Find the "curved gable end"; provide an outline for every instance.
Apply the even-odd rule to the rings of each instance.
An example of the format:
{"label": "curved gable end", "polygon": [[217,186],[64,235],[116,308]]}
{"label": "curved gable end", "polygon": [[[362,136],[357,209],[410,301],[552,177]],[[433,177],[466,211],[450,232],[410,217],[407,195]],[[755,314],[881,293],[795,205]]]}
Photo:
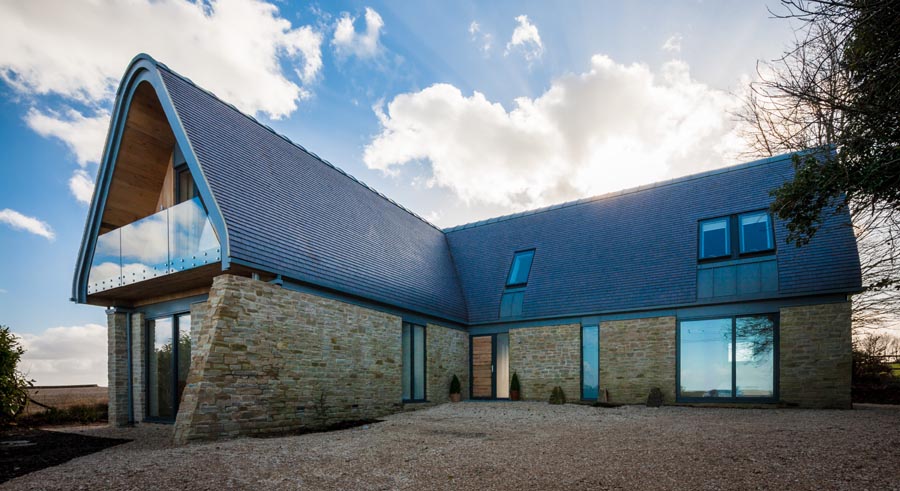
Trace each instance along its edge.
{"label": "curved gable end", "polygon": [[[174,198],[165,188],[171,184],[173,164],[181,164],[188,169],[195,187],[198,203],[202,201],[209,229],[207,233],[223,252],[228,251],[228,233],[221,215],[191,148],[190,143],[167,93],[157,62],[147,55],[141,54],[132,60],[120,84],[80,248],[73,281],[72,300],[81,303],[88,302],[91,277],[99,267],[118,265],[120,280],[128,264],[121,264],[122,239],[109,236],[110,232],[120,230],[130,225],[144,233],[138,240],[162,242],[158,247],[166,250],[165,263],[169,262],[169,230],[157,230],[161,227],[168,228],[168,223],[162,224],[158,215],[172,205]],[[223,253],[213,259],[227,268],[227,254]],[[135,254],[139,256],[153,255],[145,250]],[[108,254],[113,246],[118,247],[117,254]],[[161,274],[169,273],[167,264]],[[169,222],[167,213],[162,220]],[[129,266],[147,266],[142,263]]]}

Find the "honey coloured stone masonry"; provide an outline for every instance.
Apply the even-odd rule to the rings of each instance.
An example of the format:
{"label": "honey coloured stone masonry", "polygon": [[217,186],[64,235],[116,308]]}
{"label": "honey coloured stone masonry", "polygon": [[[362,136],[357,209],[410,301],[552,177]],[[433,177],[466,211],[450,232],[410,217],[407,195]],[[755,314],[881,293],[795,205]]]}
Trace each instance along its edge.
{"label": "honey coloured stone masonry", "polygon": [[[545,402],[558,386],[570,402],[640,404],[657,388],[664,404],[850,408],[851,298],[862,289],[858,253],[846,209],[827,215],[815,237],[801,248],[787,242],[786,224],[768,212],[772,191],[794,175],[790,154],[449,228],[439,228],[245,114],[143,53],[131,62],[121,83],[73,278],[72,301],[108,308],[109,420],[112,425],[169,423],[177,443],[312,429],[448,402],[451,379],[459,377],[463,399],[525,399]],[[512,391],[512,375],[519,377],[519,391]]]}

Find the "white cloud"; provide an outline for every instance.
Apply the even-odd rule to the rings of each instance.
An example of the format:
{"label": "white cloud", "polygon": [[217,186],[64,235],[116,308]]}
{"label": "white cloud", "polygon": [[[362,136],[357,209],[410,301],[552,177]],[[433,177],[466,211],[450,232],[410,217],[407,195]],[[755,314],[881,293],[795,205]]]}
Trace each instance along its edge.
{"label": "white cloud", "polygon": [[473,20],[470,25],[468,31],[473,42],[479,42],[479,48],[484,54],[488,54],[492,46],[492,35],[489,33],[482,32],[479,22]]}
{"label": "white cloud", "polygon": [[94,190],[94,183],[86,171],[79,169],[74,171],[68,182],[71,193],[79,202],[86,204],[90,204]]}
{"label": "white cloud", "polygon": [[358,33],[355,29],[356,18],[345,11],[336,22],[332,44],[339,56],[355,55],[360,58],[370,58],[379,53],[381,48],[380,41],[381,31],[384,25],[383,19],[373,8],[365,7],[365,29],[364,33]]}
{"label": "white cloud", "polygon": [[51,241],[55,238],[55,234],[49,224],[34,217],[24,215],[14,210],[6,208],[0,211],[0,223],[5,223],[14,229],[26,231],[30,233],[44,237]]}
{"label": "white cloud", "polygon": [[737,99],[689,78],[689,67],[681,61],[669,61],[656,73],[642,64],[622,65],[603,55],[595,55],[587,73],[565,75],[553,81],[549,89],[537,98],[520,97],[510,111],[476,91],[469,97],[452,85],[436,84],[421,91],[397,95],[385,108],[381,105],[374,107],[382,129],[364,149],[364,162],[371,168],[391,173],[404,164],[425,160],[431,162],[431,183],[449,189],[465,202],[518,208],[538,206],[619,189],[723,165],[735,161],[743,145],[729,112],[736,107]]}
{"label": "white cloud", "polygon": [[505,54],[509,54],[514,48],[519,48],[522,52],[525,58],[530,62],[541,57],[543,52],[543,46],[538,29],[535,25],[531,23],[527,15],[522,14],[514,18],[519,24],[514,30],[511,39],[507,44]]}
{"label": "white cloud", "polygon": [[680,33],[675,33],[667,39],[661,47],[665,51],[672,53],[679,53],[682,48],[682,42],[683,38]]}
{"label": "white cloud", "polygon": [[22,358],[21,368],[28,378],[36,380],[36,385],[66,385],[95,383],[99,385],[107,385],[107,328],[99,324],[88,324],[80,326],[58,327],[46,329],[42,334],[20,334],[22,344],[26,351]]}
{"label": "white cloud", "polygon": [[[294,26],[280,15],[276,6],[260,0],[211,0],[207,2],[180,0],[139,0],[104,2],[52,2],[35,0],[27,2],[0,2],[0,17],[4,20],[0,35],[0,78],[21,95],[30,96],[59,95],[66,104],[60,108],[40,109],[32,107],[25,116],[27,125],[42,136],[59,139],[71,149],[82,169],[101,158],[109,121],[109,107],[127,63],[137,53],[146,52],[248,113],[266,115],[274,119],[286,117],[296,110],[299,102],[311,96],[309,87],[317,78],[322,66],[321,50],[322,34],[310,26]],[[90,202],[93,184],[84,170],[76,170],[69,180],[70,189],[77,201]],[[83,106],[82,110],[72,109],[71,102]],[[293,69],[283,70],[283,64],[290,65]]]}
{"label": "white cloud", "polygon": [[138,52],[147,52],[248,113],[264,113],[273,118],[285,117],[296,109],[297,101],[309,95],[308,91],[286,77],[280,63],[285,60],[295,64],[303,82],[309,83],[321,69],[321,35],[308,26],[294,28],[288,20],[280,16],[276,6],[257,0],[212,0],[208,2],[132,0],[115,2],[55,2],[37,1],[0,3],[0,15],[4,20],[4,28],[0,30],[0,77],[19,92],[26,94],[57,94],[69,99],[89,104],[103,103],[110,100],[128,61]]}
{"label": "white cloud", "polygon": [[100,162],[109,122],[109,113],[101,110],[96,116],[86,117],[76,110],[69,108],[63,115],[55,111],[42,112],[32,107],[25,116],[25,121],[30,128],[42,136],[57,138],[66,144],[74,153],[79,164],[83,167],[90,162]]}

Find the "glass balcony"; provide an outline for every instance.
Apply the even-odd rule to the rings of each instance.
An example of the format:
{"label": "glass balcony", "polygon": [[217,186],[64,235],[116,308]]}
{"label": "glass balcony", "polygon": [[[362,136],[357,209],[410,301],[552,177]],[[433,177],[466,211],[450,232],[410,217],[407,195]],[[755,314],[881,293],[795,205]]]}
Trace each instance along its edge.
{"label": "glass balcony", "polygon": [[199,198],[195,198],[102,235],[98,238],[88,281],[88,295],[220,261],[221,257],[220,244]]}

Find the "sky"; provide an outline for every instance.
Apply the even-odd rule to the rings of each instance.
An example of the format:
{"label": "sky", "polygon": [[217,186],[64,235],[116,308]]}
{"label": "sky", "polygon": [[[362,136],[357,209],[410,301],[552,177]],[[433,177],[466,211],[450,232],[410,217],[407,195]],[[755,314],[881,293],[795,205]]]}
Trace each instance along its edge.
{"label": "sky", "polygon": [[261,0],[156,0],[88,1],[0,0],[0,198],[0,322],[20,336],[27,351],[22,368],[40,385],[88,383],[106,384],[106,322],[103,308],[70,303],[72,275],[118,83],[132,57],[143,51],[439,226],[450,226],[738,163],[746,158],[746,149],[733,115],[759,61],[777,58],[794,37],[787,21],[772,19],[763,1],[533,2],[265,2]]}

